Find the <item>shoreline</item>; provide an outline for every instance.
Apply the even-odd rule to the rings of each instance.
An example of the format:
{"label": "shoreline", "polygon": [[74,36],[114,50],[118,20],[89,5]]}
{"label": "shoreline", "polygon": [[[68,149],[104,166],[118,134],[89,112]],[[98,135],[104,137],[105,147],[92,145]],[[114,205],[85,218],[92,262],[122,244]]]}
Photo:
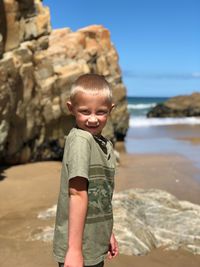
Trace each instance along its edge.
{"label": "shoreline", "polygon": [[169,154],[130,154],[126,152],[122,152],[120,155],[121,159],[120,165],[116,172],[116,182],[115,190],[116,192],[132,188],[152,189],[153,188],[160,189],[169,192],[180,200],[186,200],[196,204],[200,204],[200,180],[195,177],[200,176],[200,170],[193,161],[181,155],[173,154],[167,153]]}
{"label": "shoreline", "polygon": [[[49,224],[54,225],[54,218],[49,221],[45,220],[39,220],[37,217],[40,212],[52,207],[57,201],[59,187],[61,162],[50,161],[52,162],[42,162],[32,163],[10,167],[1,172],[1,176],[6,175],[4,179],[0,181],[0,252],[0,265],[6,267],[13,266],[17,263],[22,267],[40,267],[47,266],[52,267],[57,266],[52,255],[52,242],[45,242],[32,239],[33,237]],[[171,193],[179,199],[187,200],[200,205],[200,183],[194,178],[200,171],[188,160],[178,155],[160,155],[156,154],[140,155],[134,155],[125,153],[121,153],[120,158],[120,165],[117,169],[115,184],[116,193],[129,188],[141,188],[145,189],[154,188],[162,189]],[[194,255],[186,251],[181,250],[173,251],[166,251],[162,248],[151,250],[148,255],[142,256],[130,256],[122,255],[111,261],[106,261],[105,267],[130,267],[134,266],[141,267],[166,267],[170,265],[172,267],[200,267],[200,255]]]}
{"label": "shoreline", "polygon": [[[142,155],[151,157],[151,155],[157,155],[166,156],[171,155],[183,157],[187,161],[192,162],[194,166],[200,170],[200,135],[199,133],[200,129],[200,125],[171,125],[167,126],[145,127],[130,127],[127,133],[125,141],[125,148],[128,153],[133,154],[138,156]],[[196,176],[196,180],[200,181],[200,174],[199,170]]]}

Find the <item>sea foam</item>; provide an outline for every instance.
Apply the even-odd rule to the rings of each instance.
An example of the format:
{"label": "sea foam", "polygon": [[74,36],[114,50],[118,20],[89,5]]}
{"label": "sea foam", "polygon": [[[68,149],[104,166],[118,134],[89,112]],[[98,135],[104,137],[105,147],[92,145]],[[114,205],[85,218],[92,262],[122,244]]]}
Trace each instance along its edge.
{"label": "sea foam", "polygon": [[156,106],[156,103],[150,103],[146,104],[140,103],[142,104],[128,104],[128,109],[131,110],[146,109],[152,108]]}
{"label": "sea foam", "polygon": [[200,125],[200,117],[192,117],[174,118],[153,118],[139,117],[135,117],[131,116],[129,123],[130,127],[145,127],[158,126],[177,125]]}

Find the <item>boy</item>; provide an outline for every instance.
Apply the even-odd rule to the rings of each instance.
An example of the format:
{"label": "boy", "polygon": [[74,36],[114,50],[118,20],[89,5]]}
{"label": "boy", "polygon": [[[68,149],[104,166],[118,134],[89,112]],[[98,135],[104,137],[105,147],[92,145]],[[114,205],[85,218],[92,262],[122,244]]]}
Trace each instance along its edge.
{"label": "boy", "polygon": [[112,198],[114,183],[115,159],[111,142],[102,136],[101,133],[107,121],[109,114],[114,106],[112,103],[112,93],[109,85],[103,77],[95,74],[85,74],[78,78],[72,87],[71,92],[70,99],[67,103],[68,109],[75,117],[76,123],[76,127],[72,129],[66,139],[61,176],[61,183],[57,209],[56,221],[54,239],[54,255],[60,267],[81,267],[86,266],[103,267],[106,254],[110,259],[118,255],[118,244],[112,232],[113,222],[112,206],[111,202]]}

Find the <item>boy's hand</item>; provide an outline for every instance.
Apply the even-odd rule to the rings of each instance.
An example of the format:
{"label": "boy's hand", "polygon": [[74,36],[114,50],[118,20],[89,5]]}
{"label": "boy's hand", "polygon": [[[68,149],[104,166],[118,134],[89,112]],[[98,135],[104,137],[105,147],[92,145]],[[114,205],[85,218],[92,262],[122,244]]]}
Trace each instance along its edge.
{"label": "boy's hand", "polygon": [[83,257],[82,252],[83,251],[69,250],[68,251],[65,258],[64,267],[83,267],[84,265]]}
{"label": "boy's hand", "polygon": [[110,242],[108,254],[108,259],[111,259],[117,256],[119,252],[118,242],[117,241],[113,233],[112,234],[110,240]]}

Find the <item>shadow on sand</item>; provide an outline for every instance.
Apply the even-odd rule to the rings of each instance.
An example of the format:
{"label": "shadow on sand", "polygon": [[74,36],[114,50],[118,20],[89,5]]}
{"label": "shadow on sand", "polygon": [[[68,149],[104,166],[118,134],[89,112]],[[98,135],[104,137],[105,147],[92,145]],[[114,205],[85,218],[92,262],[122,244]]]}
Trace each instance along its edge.
{"label": "shadow on sand", "polygon": [[6,177],[5,170],[9,168],[9,166],[0,166],[0,182],[4,180]]}

